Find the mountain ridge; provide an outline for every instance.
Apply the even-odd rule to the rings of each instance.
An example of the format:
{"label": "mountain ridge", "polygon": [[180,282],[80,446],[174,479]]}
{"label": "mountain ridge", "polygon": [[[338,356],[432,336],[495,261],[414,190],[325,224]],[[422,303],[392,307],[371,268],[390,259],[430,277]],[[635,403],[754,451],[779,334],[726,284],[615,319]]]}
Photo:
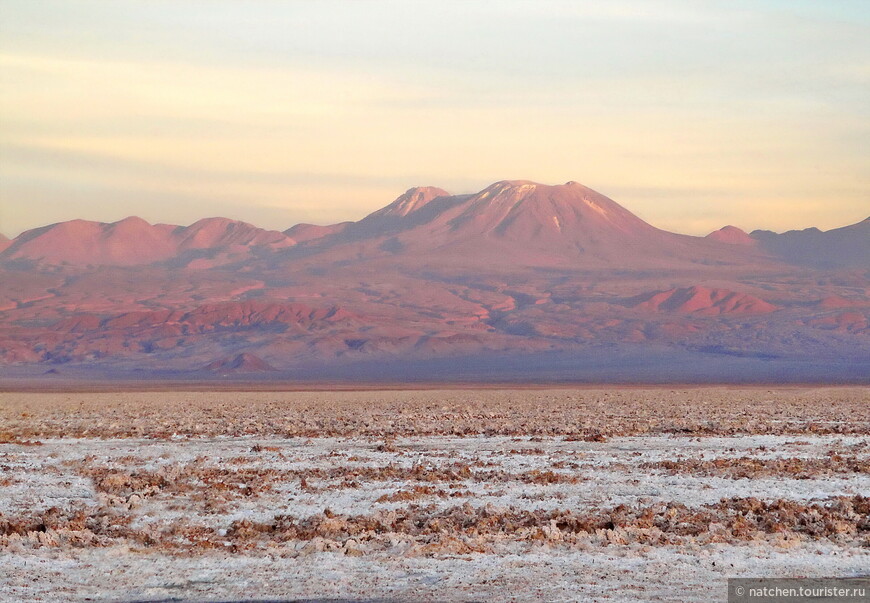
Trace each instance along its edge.
{"label": "mountain ridge", "polygon": [[[536,259],[546,264],[554,254],[570,258],[586,253],[598,262],[620,261],[633,252],[639,261],[651,262],[665,245],[672,247],[664,254],[672,258],[680,254],[714,262],[708,256],[722,253],[706,245],[706,241],[730,244],[736,247],[755,248],[773,259],[810,266],[861,265],[870,261],[870,219],[828,231],[811,228],[780,233],[762,230],[748,232],[728,225],[701,238],[669,232],[652,226],[607,197],[572,180],[562,185],[546,185],[524,180],[505,180],[496,182],[475,194],[453,195],[438,187],[412,187],[392,202],[358,221],[328,225],[298,224],[282,231],[264,229],[248,223],[221,217],[204,218],[187,226],[149,223],[135,215],[113,223],[73,220],[31,229],[8,241],[0,235],[0,261],[19,259],[50,263],[89,264],[131,266],[171,260],[188,252],[221,253],[228,257],[214,261],[198,260],[197,266],[208,268],[241,257],[254,248],[285,249],[299,245],[332,247],[377,240],[376,248],[393,252],[405,250],[423,252],[447,249],[495,262],[502,258],[518,261],[509,246],[523,244],[528,254],[533,247],[550,257]],[[479,244],[484,240],[494,245],[492,253]]]}
{"label": "mountain ridge", "polygon": [[53,263],[92,264],[129,266],[146,264],[168,260],[186,251],[206,249],[222,249],[259,246],[283,247],[295,245],[295,241],[280,231],[268,231],[244,222],[219,217],[202,219],[188,226],[151,224],[135,215],[110,223],[83,220],[79,219],[56,223],[26,231],[10,241],[9,245],[0,253],[0,259],[28,259]]}
{"label": "mountain ridge", "polygon": [[[377,379],[386,375],[469,375],[469,367],[480,367],[482,381],[509,371],[561,379],[622,375],[629,380],[658,374],[729,381],[728,367],[753,365],[753,377],[801,379],[800,367],[811,363],[818,375],[870,376],[870,220],[824,232],[817,229],[779,234],[726,227],[701,238],[656,229],[608,197],[573,181],[553,186],[515,180],[496,182],[475,194],[452,195],[436,187],[416,187],[358,221],[326,226],[300,224],[280,232],[225,218],[206,218],[187,226],[153,224],[133,216],[110,224],[76,220],[22,232],[0,255],[0,367],[38,376],[49,366],[64,365],[63,374],[129,375],[146,378],[170,375],[203,378],[262,373],[260,378],[293,379],[327,375]],[[281,369],[264,371],[261,363]]]}

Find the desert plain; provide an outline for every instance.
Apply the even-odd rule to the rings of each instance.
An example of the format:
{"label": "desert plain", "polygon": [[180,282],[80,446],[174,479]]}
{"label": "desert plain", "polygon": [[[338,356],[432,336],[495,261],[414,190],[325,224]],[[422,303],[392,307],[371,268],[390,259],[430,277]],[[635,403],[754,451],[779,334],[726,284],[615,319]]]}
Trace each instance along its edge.
{"label": "desert plain", "polygon": [[323,599],[421,601],[725,600],[727,577],[862,576],[870,566],[870,390],[865,387],[754,387],[708,387],[295,391],[5,392],[0,395],[0,594],[3,601],[210,601]]}

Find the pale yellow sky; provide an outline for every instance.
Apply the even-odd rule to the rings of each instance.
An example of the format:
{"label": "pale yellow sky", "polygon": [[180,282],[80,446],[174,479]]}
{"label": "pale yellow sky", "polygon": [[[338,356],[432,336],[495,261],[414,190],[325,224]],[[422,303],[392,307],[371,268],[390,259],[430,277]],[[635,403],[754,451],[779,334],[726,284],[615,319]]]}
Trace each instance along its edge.
{"label": "pale yellow sky", "polygon": [[415,185],[437,185],[455,193],[473,192],[498,179],[527,179],[549,183],[577,180],[609,196],[658,227],[699,235],[729,223],[748,229],[833,228],[870,216],[870,18],[861,3],[843,2],[837,11],[809,3],[762,2],[746,3],[614,2],[608,11],[579,9],[577,3],[211,2],[33,2],[3,0],[5,18],[0,29],[0,232],[12,236],[27,228],[78,217],[110,222],[134,214],[153,222],[190,223],[203,216],[224,215],[280,230],[302,221],[325,223],[361,218]]}

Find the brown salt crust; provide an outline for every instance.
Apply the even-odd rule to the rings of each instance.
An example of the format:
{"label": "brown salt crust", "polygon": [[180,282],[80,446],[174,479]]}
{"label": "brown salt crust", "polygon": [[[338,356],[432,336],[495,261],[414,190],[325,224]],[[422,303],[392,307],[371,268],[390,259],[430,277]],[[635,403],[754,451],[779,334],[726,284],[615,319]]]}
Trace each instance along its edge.
{"label": "brown salt crust", "polygon": [[396,491],[395,493],[383,495],[376,500],[377,503],[392,502],[405,502],[427,497],[450,498],[470,497],[474,494],[468,491],[455,490],[451,492],[426,485],[418,485],[409,489]]}
{"label": "brown salt crust", "polygon": [[[155,470],[136,469],[129,471],[112,467],[98,466],[84,466],[79,469],[77,473],[91,478],[97,492],[119,497],[129,497],[134,495],[144,497],[160,494],[176,494],[197,492],[211,496],[232,497],[248,497],[270,491],[276,481],[284,476],[280,471],[269,469],[228,469],[220,467],[208,467],[192,465],[171,465]],[[294,472],[291,477],[297,478]]]}
{"label": "brown salt crust", "polygon": [[870,459],[859,459],[853,456],[844,456],[834,454],[826,458],[794,458],[760,459],[750,457],[730,458],[721,458],[709,460],[691,459],[666,460],[644,463],[639,466],[644,469],[662,470],[672,475],[679,474],[689,474],[697,476],[713,476],[734,479],[755,478],[775,476],[782,476],[799,479],[809,479],[825,475],[857,473],[870,474]]}
{"label": "brown salt crust", "polygon": [[752,498],[732,498],[693,509],[673,502],[642,506],[621,505],[609,509],[567,510],[518,510],[513,508],[475,507],[469,504],[443,509],[418,506],[357,516],[341,516],[328,511],[304,519],[280,514],[267,522],[235,520],[224,535],[213,528],[179,522],[157,528],[130,528],[131,516],[117,510],[101,508],[62,510],[54,507],[42,512],[0,517],[0,546],[92,547],[119,544],[137,545],[172,553],[206,552],[211,549],[248,550],[271,550],[276,546],[308,542],[317,550],[340,550],[346,553],[349,541],[356,554],[387,549],[400,543],[410,545],[415,554],[491,552],[495,546],[509,542],[562,546],[643,544],[654,546],[762,541],[773,538],[779,544],[826,540],[870,547],[870,499],[859,495],[806,504],[787,500],[767,502]]}
{"label": "brown salt crust", "polygon": [[[510,472],[499,470],[472,470],[473,464],[457,462],[438,466],[420,464],[409,467],[401,467],[392,464],[380,467],[361,467],[347,466],[285,470],[257,468],[228,468],[221,466],[207,466],[195,463],[168,465],[156,470],[128,469],[115,466],[89,465],[87,458],[84,463],[68,461],[79,474],[92,479],[95,491],[117,497],[125,498],[135,495],[142,497],[165,494],[198,493],[212,497],[249,497],[272,491],[276,484],[299,481],[300,489],[310,492],[362,487],[362,483],[381,482],[417,482],[447,484],[468,481],[499,483],[515,481],[530,484],[575,484],[587,479],[582,475],[570,473],[559,473],[548,470],[533,470],[522,472]],[[309,480],[336,482],[322,488],[310,485]]]}
{"label": "brown salt crust", "polygon": [[695,436],[757,434],[870,434],[870,389],[858,387],[842,388],[706,388],[688,389],[616,389],[363,391],[351,392],[171,392],[69,393],[0,393],[0,441],[19,442],[43,438],[74,437],[117,438],[238,437],[242,436],[277,437],[367,436],[387,445],[392,438],[428,435],[494,435],[532,437],[553,437],[594,442],[621,435],[671,434]]}

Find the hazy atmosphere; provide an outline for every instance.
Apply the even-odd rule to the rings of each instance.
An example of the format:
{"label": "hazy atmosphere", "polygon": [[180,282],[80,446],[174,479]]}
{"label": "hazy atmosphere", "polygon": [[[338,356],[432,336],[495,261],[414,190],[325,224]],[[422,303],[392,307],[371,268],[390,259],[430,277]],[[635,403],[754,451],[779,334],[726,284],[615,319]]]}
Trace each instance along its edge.
{"label": "hazy atmosphere", "polygon": [[326,223],[360,219],[414,185],[436,185],[456,194],[474,192],[497,180],[514,177],[555,184],[575,179],[617,200],[657,227],[690,234],[705,234],[728,223],[750,229],[835,228],[867,218],[870,193],[870,39],[866,35],[870,12],[866,2],[478,2],[131,2],[1,0],[0,35],[0,232],[11,237],[26,229],[73,218],[112,221],[134,214],[153,222],[188,224],[204,216],[221,215],[281,231],[298,222]]}

